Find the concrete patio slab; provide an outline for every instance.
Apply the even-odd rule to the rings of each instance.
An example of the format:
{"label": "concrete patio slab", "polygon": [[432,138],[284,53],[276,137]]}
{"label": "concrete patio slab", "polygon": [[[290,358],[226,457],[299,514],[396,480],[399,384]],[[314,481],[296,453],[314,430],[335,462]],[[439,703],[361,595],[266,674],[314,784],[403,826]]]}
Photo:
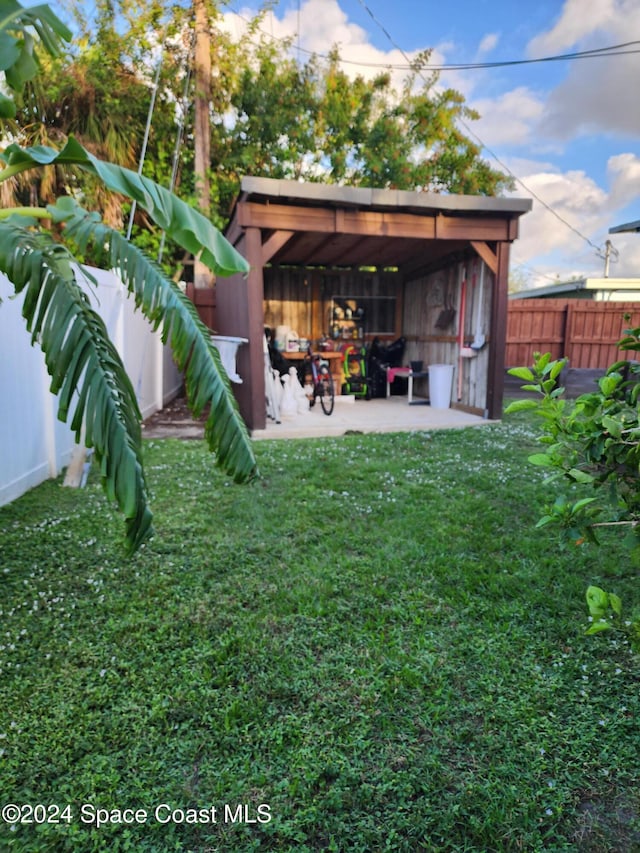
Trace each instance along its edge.
{"label": "concrete patio slab", "polygon": [[[487,419],[454,409],[433,409],[418,397],[416,403],[409,405],[406,397],[393,396],[389,398],[371,400],[337,397],[333,413],[329,417],[324,414],[319,404],[309,411],[278,423],[268,419],[266,429],[253,431],[252,438],[258,440],[338,436],[351,433],[374,433],[424,431],[479,426],[492,422]],[[161,438],[202,439],[204,435],[204,419],[194,420],[189,413],[184,397],[179,397],[144,422],[142,435],[146,438]]]}
{"label": "concrete patio slab", "polygon": [[478,426],[490,423],[487,419],[454,409],[434,409],[420,400],[409,406],[406,397],[394,396],[389,398],[371,400],[337,397],[333,413],[327,417],[318,404],[308,412],[278,424],[268,419],[266,429],[254,431],[251,436],[255,439],[302,438],[336,436],[352,433],[370,433],[405,432]]}

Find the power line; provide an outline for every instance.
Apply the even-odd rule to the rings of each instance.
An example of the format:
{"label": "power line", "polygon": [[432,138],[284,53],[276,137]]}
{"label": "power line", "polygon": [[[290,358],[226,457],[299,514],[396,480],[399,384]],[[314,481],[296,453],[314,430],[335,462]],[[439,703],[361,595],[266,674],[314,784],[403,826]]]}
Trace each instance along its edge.
{"label": "power line", "polygon": [[[381,27],[384,33],[396,49],[400,51],[407,61],[403,63],[377,62],[362,60],[350,60],[340,56],[340,63],[348,65],[404,71],[415,71],[417,66],[421,70],[437,72],[448,71],[480,70],[550,62],[579,60],[636,54],[640,53],[640,40],[583,51],[528,59],[467,63],[447,63],[433,64],[428,62],[416,65],[416,61],[411,61],[403,50],[396,46],[386,30],[373,16],[371,12],[367,9],[377,26]],[[329,59],[328,55],[315,52],[301,47],[299,32],[296,47],[297,52],[323,59]],[[288,41],[273,35],[258,27],[259,32],[276,42],[284,44]],[[234,15],[247,23],[251,23],[250,19],[234,9],[230,8]],[[298,29],[300,29],[299,7],[298,9]],[[636,45],[637,49],[627,50],[625,49]]]}
{"label": "power line", "polygon": [[[498,157],[462,119],[457,119],[466,132],[476,140],[511,178],[515,180],[523,189],[540,203],[554,216],[568,228],[599,253],[603,252],[603,248],[595,244],[570,223],[528,186],[507,166]],[[377,19],[364,0],[357,0],[374,22],[382,31],[395,49],[408,61],[408,57],[405,51],[394,40],[383,25]],[[416,71],[422,78],[428,84],[420,69]]]}
{"label": "power line", "polygon": [[[589,50],[526,60],[507,60],[499,62],[473,63],[457,63],[432,65],[428,63],[420,64],[411,60],[405,50],[397,44],[386,28],[376,17],[364,0],[357,0],[375,24],[383,33],[392,46],[405,58],[407,64],[379,63],[344,59],[340,57],[341,64],[396,70],[414,71],[427,83],[422,71],[433,72],[452,70],[477,70],[549,62],[599,58],[640,53],[640,49],[626,49],[640,44],[639,40]],[[484,141],[460,117],[458,121],[466,133],[474,139],[510,177],[566,227],[595,250],[599,257],[603,257],[604,248],[595,244],[560,214],[510,169]],[[297,52],[327,60],[327,55],[315,53],[300,46],[298,37]],[[260,32],[275,41],[285,45],[286,40],[281,39],[258,28]],[[248,18],[232,9],[233,13],[243,20],[250,22]]]}

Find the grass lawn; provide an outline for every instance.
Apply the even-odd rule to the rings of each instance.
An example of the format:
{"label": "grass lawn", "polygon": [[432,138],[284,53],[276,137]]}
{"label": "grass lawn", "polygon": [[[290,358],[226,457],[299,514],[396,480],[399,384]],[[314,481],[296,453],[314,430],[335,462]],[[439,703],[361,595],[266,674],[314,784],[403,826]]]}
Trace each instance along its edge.
{"label": "grass lawn", "polygon": [[597,550],[562,550],[551,532],[533,529],[545,503],[541,471],[524,462],[534,446],[532,422],[520,415],[497,425],[467,430],[256,443],[262,479],[249,486],[235,486],[216,470],[202,442],[151,441],[146,449],[157,535],[133,560],[123,557],[123,523],[104,500],[96,475],[81,492],[48,482],[0,512],[0,789],[5,803],[47,807],[20,811],[34,822],[17,825],[11,809],[0,824],[0,849],[33,853],[53,851],[223,851],[408,851],[616,851],[640,851],[640,662],[621,641],[605,636],[586,638],[585,586],[594,582],[620,594],[627,605],[640,600],[636,571],[615,541]]}

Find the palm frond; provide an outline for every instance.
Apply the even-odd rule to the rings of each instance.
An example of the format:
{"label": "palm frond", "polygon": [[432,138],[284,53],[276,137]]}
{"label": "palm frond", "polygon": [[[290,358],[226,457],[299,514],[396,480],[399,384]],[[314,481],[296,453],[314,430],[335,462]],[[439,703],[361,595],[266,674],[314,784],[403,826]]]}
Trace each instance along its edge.
{"label": "palm frond", "polygon": [[[38,66],[35,50],[40,46],[51,56],[59,56],[63,49],[64,42],[69,42],[72,35],[70,31],[55,14],[44,4],[25,8],[16,0],[0,0],[0,71],[4,73],[5,79],[9,87],[15,91],[21,90],[25,82],[31,79],[37,74]],[[16,111],[14,101],[4,93],[0,93],[0,118],[15,118]],[[37,41],[32,35],[29,30],[35,30]]]}
{"label": "palm frond", "polygon": [[135,550],[150,532],[152,516],[148,506],[146,484],[142,465],[140,415],[134,391],[118,354],[110,340],[104,322],[91,307],[86,295],[76,282],[72,266],[73,258],[64,246],[54,243],[48,235],[30,230],[17,217],[0,222],[0,268],[14,285],[16,293],[24,292],[23,313],[34,343],[39,342],[51,379],[50,390],[58,396],[58,418],[66,422],[71,411],[71,427],[78,442],[84,423],[86,447],[93,447],[100,466],[102,481],[109,498],[117,502],[126,519],[126,536],[130,550]]}
{"label": "palm frond", "polygon": [[238,482],[246,481],[256,473],[256,463],[247,429],[241,416],[227,375],[222,365],[218,351],[211,341],[210,332],[200,319],[193,304],[173,281],[138,248],[98,219],[96,214],[87,212],[67,197],[48,209],[54,220],[66,222],[65,232],[76,241],[82,253],[91,244],[93,253],[103,254],[102,264],[117,270],[130,293],[134,296],[136,304],[157,330],[161,325],[163,342],[170,344],[177,365],[184,374],[190,408],[197,418],[210,405],[204,433],[219,465]]}
{"label": "palm frond", "polygon": [[248,272],[249,267],[247,262],[211,223],[207,218],[173,194],[153,181],[129,169],[99,160],[71,137],[60,151],[44,146],[37,146],[23,149],[16,144],[9,145],[0,156],[6,165],[0,174],[0,181],[26,170],[54,164],[65,165],[77,165],[100,178],[107,188],[135,200],[169,236],[190,253],[199,257],[205,265],[216,274],[221,275]]}

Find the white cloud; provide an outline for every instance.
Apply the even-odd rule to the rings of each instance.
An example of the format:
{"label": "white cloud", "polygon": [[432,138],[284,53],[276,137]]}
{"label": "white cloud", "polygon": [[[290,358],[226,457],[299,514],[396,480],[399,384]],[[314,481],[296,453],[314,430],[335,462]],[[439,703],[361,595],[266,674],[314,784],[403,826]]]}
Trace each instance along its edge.
{"label": "white cloud", "polygon": [[485,55],[494,50],[498,43],[499,39],[499,35],[495,33],[491,33],[485,35],[482,39],[478,48],[478,55]]}
{"label": "white cloud", "polygon": [[639,214],[640,216],[640,156],[630,153],[623,153],[610,157],[607,164],[607,175],[611,184],[610,197],[612,208],[621,208],[634,201],[638,202]]}
{"label": "white cloud", "polygon": [[576,272],[596,274],[601,265],[595,250],[585,238],[600,246],[609,223],[607,193],[582,171],[561,172],[545,169],[535,170],[535,164],[530,164],[530,171],[523,168],[524,164],[520,162],[520,176],[526,188],[518,186],[516,192],[518,196],[534,195],[532,211],[520,219],[520,237],[515,247],[518,259],[526,264],[536,259],[536,267],[543,263],[543,271],[558,274],[563,278]]}
{"label": "white cloud", "polygon": [[[543,128],[546,133],[559,139],[567,140],[580,135],[597,132],[627,136],[637,136],[640,132],[640,112],[637,105],[636,81],[640,72],[640,57],[635,54],[576,60],[568,65],[566,77],[551,93],[547,102]],[[627,42],[640,34],[640,4],[633,0],[567,0],[559,20],[551,29],[539,35],[529,43],[528,52],[531,56],[551,55],[574,50],[600,49]]]}
{"label": "white cloud", "polygon": [[565,52],[586,37],[608,26],[618,11],[618,7],[626,5],[615,0],[566,0],[560,17],[551,29],[540,34],[530,41],[528,48],[528,55],[534,58]]}
{"label": "white cloud", "polygon": [[[300,5],[300,9],[290,9],[280,19],[273,10],[268,12],[260,28],[261,32],[276,39],[293,38],[292,51],[294,55],[298,47],[305,52],[304,59],[310,52],[325,57],[334,46],[338,47],[341,58],[349,61],[343,63],[343,70],[351,76],[360,75],[366,79],[371,79],[385,70],[385,66],[404,66],[418,55],[418,51],[403,51],[396,49],[383,51],[371,45],[369,34],[359,25],[351,23],[337,0],[307,0]],[[224,13],[225,26],[237,36],[246,30],[247,22],[257,14],[257,10],[245,6],[237,15],[231,12]],[[393,85],[399,89],[408,71],[400,69],[392,72]],[[431,62],[438,63],[443,62],[443,55],[437,50],[432,56]]]}
{"label": "white cloud", "polygon": [[[619,255],[611,264],[610,275],[621,277],[640,277],[640,234],[608,234],[609,227],[628,221],[631,217],[625,217],[623,207],[640,197],[640,157],[629,153],[611,156],[607,165],[608,187],[603,188],[582,170],[574,170],[563,173],[549,165],[525,160],[509,161],[510,168],[521,177],[525,186],[518,185],[514,194],[519,196],[536,195],[549,207],[534,198],[532,211],[520,219],[520,236],[513,250],[514,263],[535,265],[534,284],[550,283],[544,274],[567,279],[574,275],[602,276],[605,264],[596,247],[603,249],[606,238],[611,240]],[[569,226],[581,233],[575,233]]]}
{"label": "white cloud", "polygon": [[525,87],[519,87],[492,99],[482,98],[473,101],[469,104],[480,113],[481,119],[473,124],[473,129],[487,145],[492,146],[500,144],[523,144],[530,141],[531,127],[543,119],[544,103],[537,94]]}
{"label": "white cloud", "polygon": [[638,78],[640,57],[636,56],[622,56],[610,59],[580,60],[581,73],[574,67],[568,78],[552,92],[547,101],[543,126],[546,133],[564,140],[591,133],[604,133],[627,137],[637,137],[640,133],[640,116],[636,88],[632,81]]}

